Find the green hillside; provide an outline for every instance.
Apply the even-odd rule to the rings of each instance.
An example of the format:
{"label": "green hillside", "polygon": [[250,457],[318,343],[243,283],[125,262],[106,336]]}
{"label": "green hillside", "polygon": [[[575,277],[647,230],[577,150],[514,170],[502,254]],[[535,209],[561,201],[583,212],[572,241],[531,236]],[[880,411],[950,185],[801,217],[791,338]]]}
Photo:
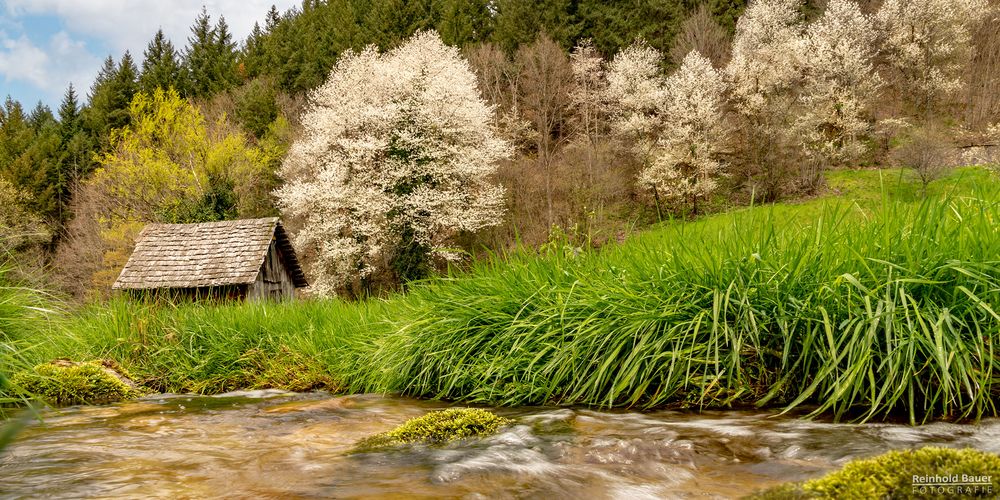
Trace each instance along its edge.
{"label": "green hillside", "polygon": [[35,363],[58,357],[115,360],[144,385],[156,391],[214,393],[248,387],[400,392],[416,396],[508,405],[544,404],[643,407],[807,406],[838,417],[879,418],[902,415],[915,422],[937,417],[973,417],[996,414],[1000,288],[1000,198],[993,173],[969,167],[931,185],[927,194],[897,171],[842,171],[832,175],[830,194],[805,202],[753,207],[692,222],[668,222],[619,244],[588,252],[558,243],[476,264],[472,270],[430,279],[403,295],[353,304],[332,300],[279,304],[185,305],[169,306],[117,301],[53,319],[48,331],[19,340]]}

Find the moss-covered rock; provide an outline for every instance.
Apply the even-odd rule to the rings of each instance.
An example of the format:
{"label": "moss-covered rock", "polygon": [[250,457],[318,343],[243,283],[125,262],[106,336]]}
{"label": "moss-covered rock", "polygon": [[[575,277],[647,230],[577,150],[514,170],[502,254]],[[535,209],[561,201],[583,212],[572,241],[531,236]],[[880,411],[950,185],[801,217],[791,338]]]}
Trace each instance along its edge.
{"label": "moss-covered rock", "polygon": [[434,411],[420,417],[411,419],[392,430],[369,437],[359,443],[359,449],[368,449],[389,447],[412,443],[439,444],[466,438],[488,436],[496,433],[500,428],[513,422],[486,410],[470,408]]}
{"label": "moss-covered rock", "polygon": [[77,363],[66,360],[57,360],[52,362],[38,365],[31,370],[26,370],[16,374],[12,379],[13,385],[24,392],[54,405],[100,404],[135,398],[141,395],[139,388],[112,362],[97,361]]}
{"label": "moss-covered rock", "polygon": [[[851,461],[842,468],[823,477],[801,483],[785,484],[751,496],[758,499],[857,499],[890,498],[894,499],[925,498],[935,495],[944,498],[996,498],[1000,493],[1000,455],[972,449],[957,449],[933,447],[927,447],[916,450],[894,451],[871,458]],[[915,475],[924,479],[919,481]]]}

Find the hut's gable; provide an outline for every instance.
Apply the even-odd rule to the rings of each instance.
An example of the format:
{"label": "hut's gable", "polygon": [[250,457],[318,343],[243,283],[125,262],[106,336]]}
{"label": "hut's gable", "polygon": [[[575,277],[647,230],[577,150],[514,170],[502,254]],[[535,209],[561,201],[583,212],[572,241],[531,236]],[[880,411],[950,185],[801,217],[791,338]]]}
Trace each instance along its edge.
{"label": "hut's gable", "polygon": [[[132,255],[114,285],[115,289],[143,290],[162,289],[190,289],[250,285],[256,282],[269,255],[280,254],[281,262],[272,264],[284,267],[295,288],[307,285],[287,237],[277,218],[254,219],[193,224],[149,224],[139,235]],[[275,253],[272,248],[282,250]]]}

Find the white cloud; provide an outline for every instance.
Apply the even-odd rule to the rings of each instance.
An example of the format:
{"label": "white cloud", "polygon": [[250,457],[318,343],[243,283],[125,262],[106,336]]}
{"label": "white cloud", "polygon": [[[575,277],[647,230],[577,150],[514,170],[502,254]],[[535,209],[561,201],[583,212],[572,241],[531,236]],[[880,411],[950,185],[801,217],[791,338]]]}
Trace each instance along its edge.
{"label": "white cloud", "polygon": [[[118,59],[125,50],[130,51],[137,64],[141,64],[142,54],[157,29],[162,29],[179,51],[186,45],[190,27],[204,4],[214,24],[220,15],[224,16],[236,41],[242,40],[251,30],[254,22],[262,22],[271,5],[275,4],[283,11],[299,4],[299,0],[8,0],[0,0],[0,9],[7,11],[0,15],[0,73],[8,81],[20,81],[35,87],[50,97],[52,105],[71,81],[81,94],[85,94],[108,53]],[[31,33],[24,33],[18,20],[27,16],[45,16],[58,22],[61,30],[44,42]],[[96,47],[83,40],[102,42],[106,47]]]}
{"label": "white cloud", "polygon": [[17,38],[11,38],[5,33],[0,33],[0,74],[4,75],[8,81],[23,81],[42,88],[48,84],[48,75],[46,69],[50,61],[48,54],[44,50],[34,45],[24,34]]}
{"label": "white cloud", "polygon": [[50,97],[60,95],[69,82],[89,83],[94,76],[94,68],[99,66],[101,60],[89,52],[83,42],[72,38],[64,30],[52,35],[45,46],[38,46],[23,34],[15,39],[0,31],[0,74],[8,81],[19,81],[34,86]]}
{"label": "white cloud", "polygon": [[177,0],[171,1],[149,0],[6,0],[7,14],[16,17],[27,15],[53,15],[59,18],[70,32],[103,40],[113,50],[120,53],[128,49],[138,58],[156,30],[161,28],[179,49],[186,44],[190,26],[204,5],[215,22],[220,15],[224,16],[236,39],[242,39],[249,33],[255,21],[261,21],[272,4],[283,10],[299,4],[297,0]]}

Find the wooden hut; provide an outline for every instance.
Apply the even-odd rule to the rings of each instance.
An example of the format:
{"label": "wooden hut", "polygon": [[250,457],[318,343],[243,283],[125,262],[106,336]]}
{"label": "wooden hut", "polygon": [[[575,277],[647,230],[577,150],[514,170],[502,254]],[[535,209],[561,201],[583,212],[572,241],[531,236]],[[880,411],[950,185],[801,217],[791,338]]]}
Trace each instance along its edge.
{"label": "wooden hut", "polygon": [[256,300],[263,299],[283,300],[295,297],[296,289],[308,285],[288,237],[277,217],[191,224],[149,224],[139,233],[134,251],[112,288],[135,294],[167,295],[173,298],[215,298]]}

